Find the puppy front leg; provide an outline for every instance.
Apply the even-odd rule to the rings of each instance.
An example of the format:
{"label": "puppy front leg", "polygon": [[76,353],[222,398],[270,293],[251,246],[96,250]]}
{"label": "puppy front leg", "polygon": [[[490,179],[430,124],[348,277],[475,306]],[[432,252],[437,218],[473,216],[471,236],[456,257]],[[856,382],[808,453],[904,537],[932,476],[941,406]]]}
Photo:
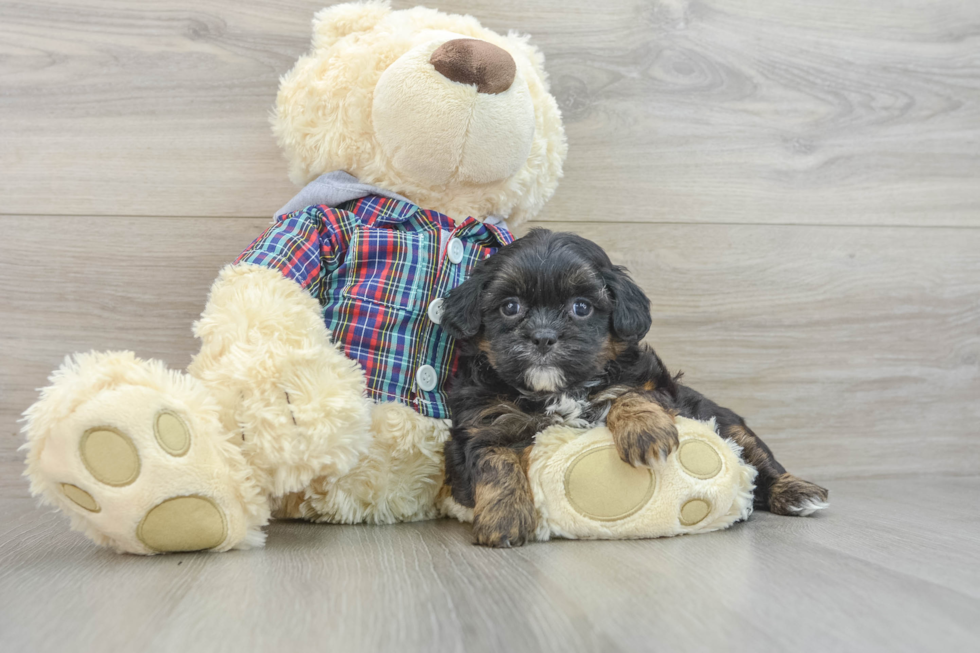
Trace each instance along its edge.
{"label": "puppy front leg", "polygon": [[678,434],[674,421],[674,415],[652,399],[637,392],[629,392],[615,399],[610,409],[606,421],[620,457],[632,466],[652,464],[658,457],[664,459],[678,446]]}
{"label": "puppy front leg", "polygon": [[[508,447],[488,447],[475,452],[475,500],[473,530],[477,545],[494,547],[522,546],[533,534],[536,527],[536,514],[530,486],[522,460],[525,456]],[[530,446],[523,451],[529,452]]]}

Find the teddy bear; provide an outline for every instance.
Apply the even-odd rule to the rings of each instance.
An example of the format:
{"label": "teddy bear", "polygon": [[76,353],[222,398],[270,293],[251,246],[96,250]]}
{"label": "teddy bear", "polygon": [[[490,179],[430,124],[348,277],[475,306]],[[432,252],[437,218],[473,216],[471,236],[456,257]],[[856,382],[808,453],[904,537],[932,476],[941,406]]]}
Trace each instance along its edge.
{"label": "teddy bear", "polygon": [[[450,433],[445,391],[458,359],[452,339],[439,327],[442,296],[465,279],[473,265],[513,240],[512,229],[536,215],[556,189],[567,148],[559,110],[549,91],[541,54],[525,37],[488,31],[474,18],[419,7],[395,12],[386,2],[372,0],[332,6],[315,14],[312,47],[281,80],[271,125],[289,164],[289,177],[302,188],[236,261],[220,271],[194,330],[202,345],[185,373],[127,352],[93,352],[69,356],[25,414],[27,471],[32,493],[70,516],[72,526],[98,544],[137,555],[202,550],[217,552],[261,546],[271,518],[295,518],[321,522],[383,524],[448,516],[472,521],[472,512],[453,502],[443,483],[443,446]],[[742,461],[737,446],[718,437],[712,424],[679,419],[680,445],[673,455],[649,468],[632,468],[618,459],[604,427],[587,431],[556,425],[538,436],[529,469],[539,514],[537,537],[651,537],[724,528],[751,512],[754,470]]]}

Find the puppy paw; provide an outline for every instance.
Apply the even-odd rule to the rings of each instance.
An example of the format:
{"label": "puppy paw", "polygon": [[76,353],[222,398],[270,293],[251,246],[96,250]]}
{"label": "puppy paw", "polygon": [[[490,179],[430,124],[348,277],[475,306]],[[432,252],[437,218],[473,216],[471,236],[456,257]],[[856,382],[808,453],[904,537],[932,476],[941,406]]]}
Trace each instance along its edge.
{"label": "puppy paw", "polygon": [[536,512],[529,482],[518,452],[508,448],[488,448],[479,453],[479,480],[476,484],[473,529],[476,543],[483,546],[502,547],[521,546],[530,539],[536,529]]}
{"label": "puppy paw", "polygon": [[642,465],[650,466],[658,460],[664,460],[678,447],[678,432],[673,423],[661,425],[655,428],[640,430],[631,430],[618,434],[614,432],[614,439],[617,450],[622,460],[635,467]]}
{"label": "puppy paw", "polygon": [[819,510],[829,508],[828,497],[828,490],[815,484],[798,478],[786,472],[771,485],[769,500],[769,511],[774,514],[792,516],[808,516]]}
{"label": "puppy paw", "polygon": [[611,408],[607,418],[607,424],[621,459],[634,467],[640,465],[650,465],[658,460],[666,460],[667,456],[678,446],[678,433],[673,416],[661,406],[640,395],[628,394],[618,398]]}
{"label": "puppy paw", "polygon": [[473,529],[475,543],[479,545],[497,548],[521,546],[531,539],[536,527],[535,509],[532,503],[524,501],[520,502],[503,502],[484,508],[474,516]]}

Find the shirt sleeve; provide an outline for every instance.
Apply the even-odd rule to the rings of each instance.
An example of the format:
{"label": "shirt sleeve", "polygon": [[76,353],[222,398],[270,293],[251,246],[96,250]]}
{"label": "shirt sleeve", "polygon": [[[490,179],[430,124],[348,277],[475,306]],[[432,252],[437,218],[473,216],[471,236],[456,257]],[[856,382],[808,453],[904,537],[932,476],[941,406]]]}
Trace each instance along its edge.
{"label": "shirt sleeve", "polygon": [[351,234],[358,218],[349,212],[324,206],[311,206],[299,211],[281,216],[240,255],[234,263],[258,265],[278,270],[285,276],[297,282],[312,295],[318,298],[323,279],[338,268],[345,260]]}

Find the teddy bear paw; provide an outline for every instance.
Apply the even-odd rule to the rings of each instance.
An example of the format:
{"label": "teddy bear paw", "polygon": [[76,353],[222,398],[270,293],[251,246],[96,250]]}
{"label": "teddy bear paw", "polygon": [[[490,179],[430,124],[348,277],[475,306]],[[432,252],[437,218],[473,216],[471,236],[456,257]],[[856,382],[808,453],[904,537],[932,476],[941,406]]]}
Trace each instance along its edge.
{"label": "teddy bear paw", "polygon": [[209,402],[204,389],[190,378],[172,375],[158,387],[126,383],[96,392],[41,434],[30,432],[38,420],[28,426],[29,436],[43,436],[43,446],[28,445],[38,453],[28,464],[33,488],[71,515],[75,527],[96,541],[123,551],[145,554],[186,551],[221,550],[258,544],[264,539],[259,527],[268,519],[268,505],[251,480],[241,452],[227,440],[217,416],[217,407]]}
{"label": "teddy bear paw", "polygon": [[[136,538],[153,552],[191,551],[211,549],[222,544],[228,536],[228,518],[214,500],[203,494],[187,494],[168,498],[158,502],[144,514],[135,531]],[[86,430],[79,439],[78,450],[80,460],[94,482],[89,488],[99,495],[101,488],[124,488],[138,481],[142,468],[140,450],[130,435],[111,426],[100,426]],[[152,418],[153,443],[144,432],[136,436],[147,456],[146,447],[155,445],[167,455],[177,458],[185,456],[191,448],[191,432],[179,414],[164,408]],[[61,483],[62,490],[68,499],[83,509],[95,513],[101,512],[102,507],[92,494],[73,484]]]}
{"label": "teddy bear paw", "polygon": [[670,455],[647,466],[634,467],[621,460],[607,430],[597,429],[577,437],[571,437],[558,431],[553,435],[539,434],[536,444],[550,449],[531,462],[531,473],[536,501],[540,502],[551,533],[567,537],[604,538],[662,537],[724,528],[750,515],[755,470],[741,461],[737,452],[716,434],[711,424],[678,418],[679,444]]}

